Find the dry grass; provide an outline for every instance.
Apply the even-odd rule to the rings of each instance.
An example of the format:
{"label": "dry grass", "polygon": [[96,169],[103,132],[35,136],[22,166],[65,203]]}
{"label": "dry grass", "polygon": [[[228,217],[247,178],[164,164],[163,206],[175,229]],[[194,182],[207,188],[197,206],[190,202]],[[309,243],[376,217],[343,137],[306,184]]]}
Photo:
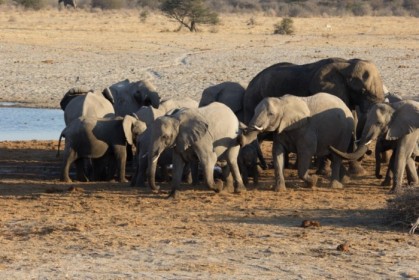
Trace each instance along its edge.
{"label": "dry grass", "polygon": [[410,225],[419,219],[419,188],[408,188],[401,194],[389,201],[388,207],[391,212],[390,218],[393,223],[401,224],[406,225],[404,224]]}

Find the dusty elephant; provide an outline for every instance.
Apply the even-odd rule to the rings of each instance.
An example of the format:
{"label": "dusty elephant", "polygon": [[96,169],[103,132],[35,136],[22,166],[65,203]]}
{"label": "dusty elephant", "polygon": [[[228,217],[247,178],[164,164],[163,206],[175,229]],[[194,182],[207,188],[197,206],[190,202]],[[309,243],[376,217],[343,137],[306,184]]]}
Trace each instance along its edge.
{"label": "dusty elephant", "polygon": [[379,72],[376,66],[370,61],[358,59],[353,59],[349,60],[338,58],[329,58],[307,64],[299,65],[288,63],[279,63],[271,66],[263,70],[254,77],[250,82],[246,90],[243,103],[244,109],[244,123],[248,124],[253,116],[255,107],[264,97],[278,97],[286,94],[290,94],[298,96],[309,96],[321,92],[329,93],[342,99],[351,110],[355,110],[355,106],[359,106],[364,113],[372,104],[384,101],[384,92],[382,80]]}
{"label": "dusty elephant", "polygon": [[238,162],[243,181],[246,187],[249,183],[249,177],[253,178],[253,184],[257,187],[259,180],[259,173],[258,168],[259,164],[263,169],[267,168],[265,161],[261,162],[257,159],[263,158],[259,143],[255,139],[251,144],[241,147],[238,158]]}
{"label": "dusty elephant", "polygon": [[115,112],[116,116],[124,116],[135,112],[143,106],[148,106],[150,105],[155,108],[158,108],[160,104],[160,98],[158,93],[153,85],[149,81],[145,80],[140,80],[135,82],[131,82],[127,79],[110,86],[103,90],[104,94],[111,97]]}
{"label": "dusty elephant", "polygon": [[68,6],[75,8],[73,9],[77,9],[77,5],[76,0],[58,0],[58,4],[59,8],[61,7],[61,3],[63,3],[63,5],[65,8],[70,7]]}
{"label": "dusty elephant", "polygon": [[81,117],[71,122],[61,133],[58,146],[58,151],[59,149],[62,136],[66,139],[63,160],[63,164],[61,176],[61,180],[67,182],[71,182],[69,175],[69,169],[71,164],[78,159],[99,159],[105,156],[111,156],[115,157],[120,182],[126,182],[125,174],[126,152],[127,143],[132,144],[137,132],[140,128],[141,124],[138,120],[131,116],[127,116],[124,118],[120,117],[108,118],[103,118],[99,119],[95,118]]}
{"label": "dusty elephant", "polygon": [[[273,97],[263,99],[255,109],[255,114],[250,122],[247,130],[239,138],[241,145],[245,145],[253,141],[259,133],[267,131],[274,133],[273,145],[272,150],[275,172],[275,183],[274,187],[275,191],[285,190],[284,167],[284,157],[285,151],[297,153],[298,175],[310,187],[316,186],[317,176],[308,174],[312,156],[326,156],[330,154],[329,145],[339,146],[341,150],[346,150],[350,144],[354,123],[352,114],[343,101],[335,96],[325,93],[319,93],[309,97],[299,97],[291,95],[286,95],[279,98]],[[330,186],[336,188],[342,187],[341,179],[343,176],[341,160],[338,156],[332,154],[332,173]]]}
{"label": "dusty elephant", "polygon": [[207,106],[196,109],[182,109],[170,116],[164,116],[156,119],[152,126],[149,161],[149,168],[148,177],[150,186],[154,190],[160,189],[156,186],[154,177],[157,161],[161,153],[168,147],[173,147],[173,167],[172,190],[170,196],[176,197],[177,191],[180,184],[184,167],[186,162],[193,161],[197,157],[203,169],[206,185],[217,192],[223,190],[222,182],[216,185],[213,178],[214,166],[218,160],[226,160],[233,175],[235,192],[240,192],[245,190],[238,166],[237,159],[240,147],[237,142],[237,138],[239,130],[239,122],[237,118],[230,108],[223,104],[216,102]]}
{"label": "dusty elephant", "polygon": [[341,151],[341,149],[334,147],[330,147],[333,152],[344,158],[352,160],[363,156],[368,149],[368,145],[379,137],[384,137],[385,140],[394,141],[393,163],[390,164],[391,170],[394,176],[391,192],[400,192],[405,169],[407,169],[408,179],[413,183],[418,183],[418,177],[414,160],[412,159],[412,155],[417,149],[417,145],[419,134],[419,103],[410,99],[405,101],[397,102],[392,104],[382,103],[374,105],[370,110],[367,115],[366,123],[363,130],[359,143],[358,149],[353,153],[348,154]]}

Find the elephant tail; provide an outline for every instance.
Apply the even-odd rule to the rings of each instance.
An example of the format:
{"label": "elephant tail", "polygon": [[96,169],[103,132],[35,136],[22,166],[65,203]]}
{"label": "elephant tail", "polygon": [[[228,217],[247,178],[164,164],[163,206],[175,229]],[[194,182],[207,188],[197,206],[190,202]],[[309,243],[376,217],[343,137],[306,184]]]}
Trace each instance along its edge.
{"label": "elephant tail", "polygon": [[58,145],[57,151],[56,158],[59,158],[60,154],[60,145],[62,137],[64,137],[65,139],[64,130],[60,135]]}

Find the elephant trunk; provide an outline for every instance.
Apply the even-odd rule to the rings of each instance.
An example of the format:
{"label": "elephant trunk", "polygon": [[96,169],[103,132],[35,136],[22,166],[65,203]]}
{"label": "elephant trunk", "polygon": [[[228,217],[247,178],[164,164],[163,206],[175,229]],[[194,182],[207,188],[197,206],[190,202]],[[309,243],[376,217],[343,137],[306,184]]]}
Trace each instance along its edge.
{"label": "elephant trunk", "polygon": [[157,167],[157,163],[159,158],[159,153],[158,155],[149,157],[148,176],[148,181],[150,186],[153,191],[157,191],[159,190],[159,186],[156,185],[155,178],[156,171]]}
{"label": "elephant trunk", "polygon": [[332,146],[328,146],[332,153],[333,153],[337,155],[342,158],[353,161],[356,160],[357,160],[363,156],[368,150],[368,149],[367,145],[361,145],[363,146],[359,146],[355,152],[351,153],[346,153],[341,151],[337,149]]}
{"label": "elephant trunk", "polygon": [[254,129],[241,133],[238,137],[238,142],[241,147],[248,145],[258,138],[257,137],[260,132],[259,130],[252,130]]}

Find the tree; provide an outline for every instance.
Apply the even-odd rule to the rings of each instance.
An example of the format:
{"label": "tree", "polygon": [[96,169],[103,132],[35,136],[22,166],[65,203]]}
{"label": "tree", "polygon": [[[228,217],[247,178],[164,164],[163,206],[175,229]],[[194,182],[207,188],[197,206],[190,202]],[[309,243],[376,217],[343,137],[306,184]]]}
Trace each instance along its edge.
{"label": "tree", "polygon": [[211,24],[216,25],[219,21],[218,14],[210,10],[205,4],[203,0],[163,0],[161,7],[162,12],[163,12],[169,17],[174,19],[180,23],[179,31],[184,25],[192,32],[196,32],[196,24]]}

